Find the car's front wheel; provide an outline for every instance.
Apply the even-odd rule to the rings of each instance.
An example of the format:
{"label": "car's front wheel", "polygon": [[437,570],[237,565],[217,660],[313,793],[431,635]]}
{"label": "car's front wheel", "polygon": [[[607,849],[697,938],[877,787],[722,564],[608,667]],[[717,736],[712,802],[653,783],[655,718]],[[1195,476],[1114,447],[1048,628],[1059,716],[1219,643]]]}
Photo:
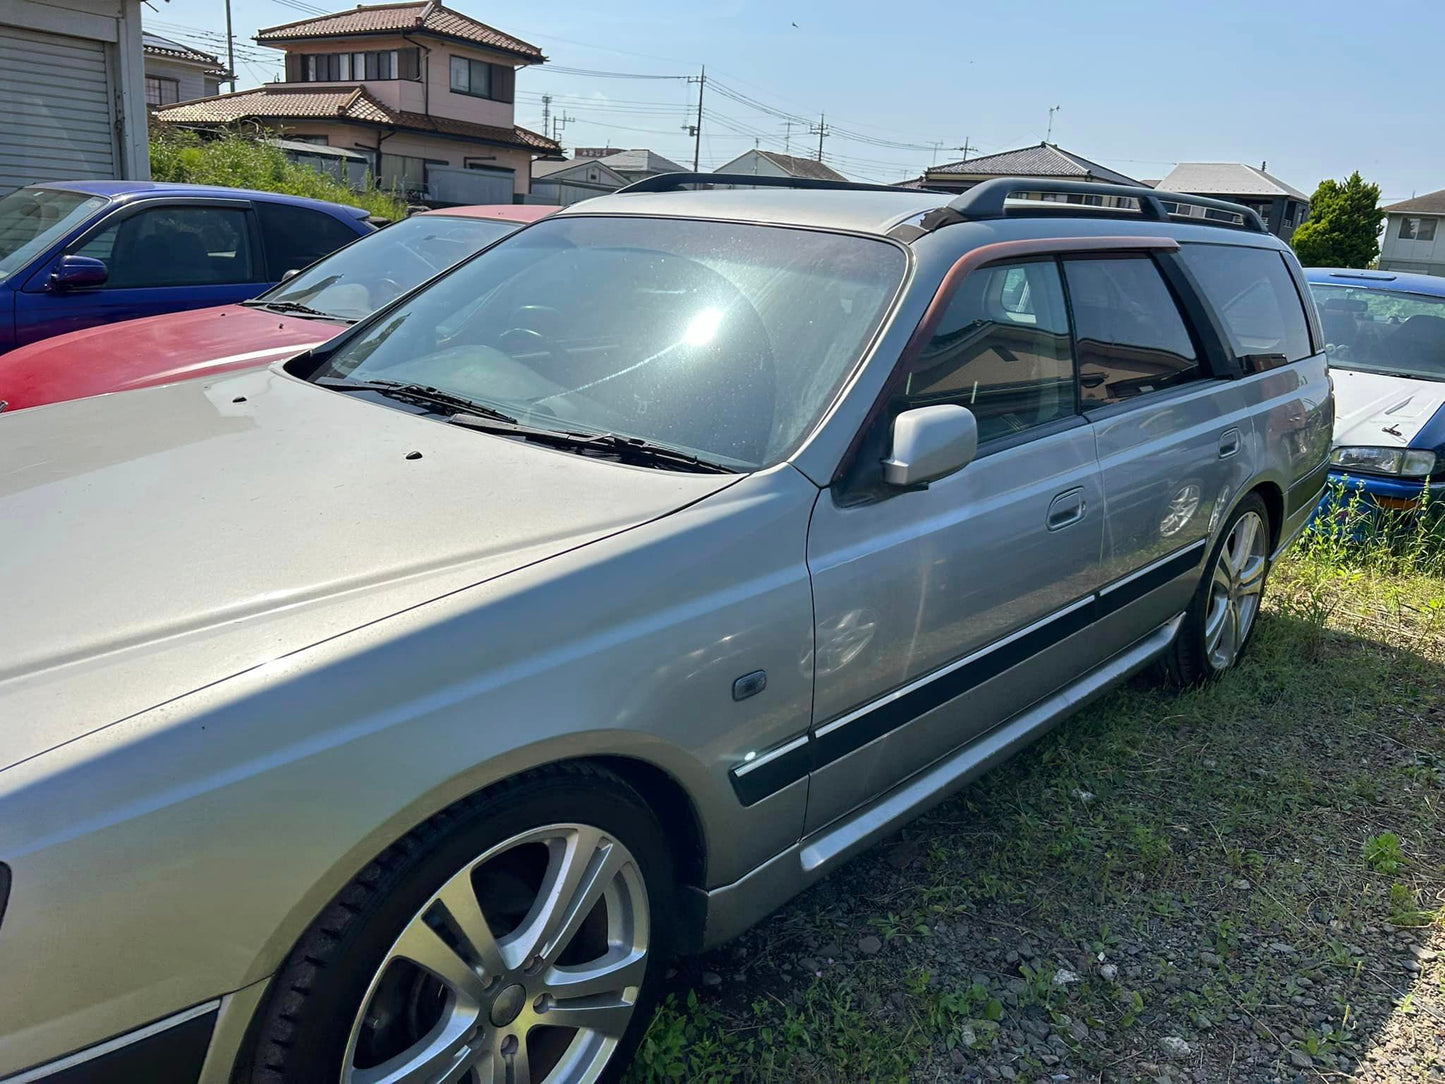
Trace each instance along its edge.
{"label": "car's front wheel", "polygon": [[293,951],[277,980],[258,1027],[249,1074],[257,1084],[313,1084],[589,1084],[618,1077],[648,1022],[663,965],[672,887],[671,861],[657,820],[632,788],[609,772],[583,767],[539,772],[467,801],[422,825],[372,863],[335,900]]}
{"label": "car's front wheel", "polygon": [[1237,663],[1248,644],[1255,627],[1269,570],[1271,527],[1268,508],[1259,494],[1251,493],[1233,510],[1210,554],[1203,578],[1164,664],[1170,678],[1178,684],[1189,684],[1218,676]]}

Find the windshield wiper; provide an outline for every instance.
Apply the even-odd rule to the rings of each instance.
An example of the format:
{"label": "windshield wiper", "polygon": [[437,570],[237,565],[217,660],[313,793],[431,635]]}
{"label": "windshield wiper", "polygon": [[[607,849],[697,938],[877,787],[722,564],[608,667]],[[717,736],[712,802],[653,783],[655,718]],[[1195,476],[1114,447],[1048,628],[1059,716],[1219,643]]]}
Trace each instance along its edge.
{"label": "windshield wiper", "polygon": [[643,465],[652,465],[703,473],[738,473],[735,468],[702,459],[691,454],[638,438],[609,433],[572,432],[535,427],[492,414],[458,413],[449,418],[451,424],[499,435],[516,436],[556,448],[582,452],[595,449],[615,456],[622,461]]}
{"label": "windshield wiper", "polygon": [[335,315],[299,302],[291,301],[257,301],[255,306],[265,308],[271,311],[282,312],[336,319]]}
{"label": "windshield wiper", "polygon": [[507,425],[518,425],[517,419],[485,404],[429,386],[416,383],[384,380],[356,380],[348,378],[318,377],[312,382],[319,386],[344,391],[369,391],[391,398],[416,404],[428,408],[432,413],[445,414],[462,411],[482,419],[490,419]]}

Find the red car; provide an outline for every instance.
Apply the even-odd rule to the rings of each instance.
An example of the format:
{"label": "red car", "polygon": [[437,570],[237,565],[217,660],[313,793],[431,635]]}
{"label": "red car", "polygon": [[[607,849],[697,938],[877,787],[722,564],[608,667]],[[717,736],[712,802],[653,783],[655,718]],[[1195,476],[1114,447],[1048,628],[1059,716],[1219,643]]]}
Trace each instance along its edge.
{"label": "red car", "polygon": [[553,213],[555,206],[498,205],[450,208],[420,213],[350,244],[249,301],[98,326],[47,339],[0,355],[0,409],[5,411],[261,366],[299,353],[325,341],[408,290],[521,226]]}

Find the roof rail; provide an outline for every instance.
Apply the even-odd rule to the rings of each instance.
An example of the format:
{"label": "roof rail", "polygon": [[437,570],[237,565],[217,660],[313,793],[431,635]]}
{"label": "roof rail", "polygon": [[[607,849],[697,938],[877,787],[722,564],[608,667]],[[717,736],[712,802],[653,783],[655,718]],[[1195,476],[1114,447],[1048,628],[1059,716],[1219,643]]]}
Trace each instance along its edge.
{"label": "roof rail", "polygon": [[[931,230],[956,221],[972,221],[1005,217],[1010,210],[1016,212],[1026,209],[1008,206],[1009,197],[1018,192],[1116,196],[1134,199],[1138,205],[1138,217],[1153,221],[1170,222],[1172,212],[1164,204],[1198,206],[1240,215],[1240,225],[1208,219],[1206,224],[1263,233],[1268,232],[1258,214],[1246,206],[1211,198],[1157,190],[1142,186],[1107,184],[1085,181],[1037,179],[1025,177],[1006,177],[985,181],[968,190],[927,217],[934,220],[924,227]],[[1042,203],[1038,210],[1055,213],[1065,210],[1069,205]]]}
{"label": "roof rail", "polygon": [[673,172],[645,178],[619,189],[617,193],[637,193],[677,191],[688,185],[698,184],[752,187],[766,187],[906,193],[918,191],[894,186],[810,178],[691,172]]}

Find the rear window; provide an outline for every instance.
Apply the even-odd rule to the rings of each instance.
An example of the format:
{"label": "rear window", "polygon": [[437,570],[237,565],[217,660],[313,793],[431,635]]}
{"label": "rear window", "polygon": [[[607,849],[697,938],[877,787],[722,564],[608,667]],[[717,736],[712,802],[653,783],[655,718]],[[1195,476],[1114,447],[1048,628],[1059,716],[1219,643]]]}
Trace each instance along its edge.
{"label": "rear window", "polygon": [[1232,350],[1237,357],[1265,354],[1281,354],[1293,363],[1313,354],[1305,312],[1297,289],[1281,253],[1268,249],[1224,245],[1183,244],[1179,254],[1220,316]]}

